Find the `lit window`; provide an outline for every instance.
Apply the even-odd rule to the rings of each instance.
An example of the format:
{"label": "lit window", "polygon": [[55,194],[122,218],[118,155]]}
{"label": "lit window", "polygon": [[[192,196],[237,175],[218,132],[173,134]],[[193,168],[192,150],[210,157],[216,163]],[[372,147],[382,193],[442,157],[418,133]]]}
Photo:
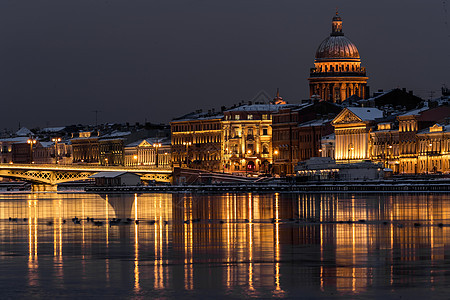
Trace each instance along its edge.
{"label": "lit window", "polygon": [[253,120],[253,116],[254,115],[250,114],[247,116],[248,120]]}
{"label": "lit window", "polygon": [[240,115],[235,115],[235,120],[240,120]]}

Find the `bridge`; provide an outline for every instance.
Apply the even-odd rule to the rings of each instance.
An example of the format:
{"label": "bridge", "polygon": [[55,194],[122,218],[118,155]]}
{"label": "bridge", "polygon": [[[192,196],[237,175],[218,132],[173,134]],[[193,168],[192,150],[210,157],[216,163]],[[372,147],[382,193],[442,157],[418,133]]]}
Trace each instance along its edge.
{"label": "bridge", "polygon": [[154,180],[160,182],[171,182],[172,174],[172,167],[158,167],[138,166],[134,167],[112,166],[88,165],[71,165],[17,164],[0,164],[0,177],[15,179],[31,182],[33,191],[56,191],[57,184],[61,183],[88,179],[90,176],[100,172],[129,172],[137,174],[141,176],[141,180],[146,181]]}

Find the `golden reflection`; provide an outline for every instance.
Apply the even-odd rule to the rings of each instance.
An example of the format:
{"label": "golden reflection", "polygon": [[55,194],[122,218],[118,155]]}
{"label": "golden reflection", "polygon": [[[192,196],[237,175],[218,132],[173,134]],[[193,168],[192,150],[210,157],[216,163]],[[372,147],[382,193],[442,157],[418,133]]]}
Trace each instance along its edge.
{"label": "golden reflection", "polygon": [[105,242],[106,240],[106,245],[108,248],[109,242],[109,230],[110,226],[108,226],[109,218],[109,202],[108,195],[106,195],[105,198],[105,206],[106,224],[105,228],[106,232],[106,237]]}
{"label": "golden reflection", "polygon": [[227,277],[226,284],[227,288],[231,288],[232,286],[232,276],[231,255],[231,230],[230,225],[231,227],[230,218],[231,220],[230,209],[230,195],[228,192],[226,195],[226,247],[227,251],[226,251],[227,273]]}
{"label": "golden reflection", "polygon": [[[247,193],[219,195],[132,195],[112,200],[118,196],[80,195],[61,195],[36,194],[23,201],[24,196],[10,195],[0,201],[1,216],[18,218],[20,224],[13,222],[0,223],[4,231],[14,235],[15,241],[22,234],[23,245],[28,248],[27,281],[30,286],[39,284],[38,252],[42,269],[42,258],[49,257],[54,264],[52,269],[59,278],[63,278],[63,256],[67,250],[77,251],[80,258],[86,256],[86,277],[90,271],[89,258],[97,249],[108,256],[117,250],[118,243],[127,243],[129,252],[134,252],[134,262],[129,264],[129,271],[135,275],[128,286],[140,292],[145,289],[148,278],[152,289],[167,289],[171,282],[178,282],[187,290],[194,290],[194,275],[199,274],[197,262],[219,264],[223,268],[212,268],[211,273],[220,272],[219,276],[212,276],[207,280],[218,280],[227,288],[243,287],[254,296],[264,287],[277,295],[287,289],[293,266],[289,264],[291,246],[318,261],[317,269],[296,265],[296,274],[300,274],[307,283],[324,291],[332,289],[344,294],[356,294],[366,291],[377,280],[394,288],[409,279],[400,276],[407,264],[418,260],[432,267],[407,271],[429,284],[436,284],[439,278],[434,272],[434,267],[445,263],[445,251],[450,233],[447,226],[438,226],[450,219],[450,201],[443,195],[322,195],[306,194],[296,195],[274,194],[256,195]],[[87,216],[106,221],[114,216],[123,218],[121,208],[130,217],[142,223],[127,226],[97,227],[83,220],[84,225],[75,225],[70,220],[75,216],[83,218]],[[105,259],[104,276],[107,284],[112,283],[117,270],[116,261]],[[176,256],[184,266],[176,274],[171,270],[171,251],[178,251]],[[147,251],[154,252],[154,266],[143,265],[140,261]],[[383,263],[370,268],[374,255],[382,255]],[[172,197],[179,197],[180,201],[175,207]],[[287,219],[300,218],[299,224]],[[118,202],[130,203],[119,207]],[[197,218],[201,218],[201,222],[192,222]],[[387,276],[380,278],[380,271]],[[156,221],[151,226],[147,221]],[[52,226],[45,224],[53,220]],[[69,220],[64,226],[62,220]]]}
{"label": "golden reflection", "polygon": [[[135,242],[134,245],[135,256],[134,261],[134,277],[135,279],[134,288],[136,292],[140,291],[139,270],[139,234],[138,227],[139,229],[137,222],[135,222],[134,225],[135,236],[134,237]],[[134,216],[135,220],[139,220],[138,217],[138,198],[136,193],[134,196]]]}
{"label": "golden reflection", "polygon": [[28,268],[28,281],[30,286],[36,286],[38,283],[39,274],[38,273],[38,239],[37,232],[38,234],[37,227],[37,200],[27,200],[28,208],[28,241],[29,245]]}
{"label": "golden reflection", "polygon": [[253,212],[252,208],[253,208],[252,194],[248,193],[248,218],[249,222],[248,226],[249,230],[249,239],[248,237],[249,243],[249,262],[248,275],[249,287],[250,291],[254,291],[253,280],[253,228]]}
{"label": "golden reflection", "polygon": [[185,275],[185,290],[193,290],[193,230],[192,225],[193,227],[192,220],[192,196],[188,196],[183,200],[184,206],[184,218],[183,222],[184,230],[185,257],[184,265],[185,271],[184,269]]}
{"label": "golden reflection", "polygon": [[285,292],[281,289],[280,278],[280,226],[280,222],[279,213],[280,209],[279,200],[279,193],[275,193],[275,292],[278,294]]}

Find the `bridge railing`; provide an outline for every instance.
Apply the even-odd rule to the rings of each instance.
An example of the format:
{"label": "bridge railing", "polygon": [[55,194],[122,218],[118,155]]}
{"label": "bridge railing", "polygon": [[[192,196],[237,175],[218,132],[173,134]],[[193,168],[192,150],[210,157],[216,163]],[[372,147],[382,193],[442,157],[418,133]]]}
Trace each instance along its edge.
{"label": "bridge railing", "polygon": [[173,171],[171,166],[115,166],[87,165],[83,165],[71,164],[67,165],[53,164],[18,164],[0,163],[0,169],[23,169],[46,170],[78,170],[101,171],[128,171],[132,172],[159,171]]}

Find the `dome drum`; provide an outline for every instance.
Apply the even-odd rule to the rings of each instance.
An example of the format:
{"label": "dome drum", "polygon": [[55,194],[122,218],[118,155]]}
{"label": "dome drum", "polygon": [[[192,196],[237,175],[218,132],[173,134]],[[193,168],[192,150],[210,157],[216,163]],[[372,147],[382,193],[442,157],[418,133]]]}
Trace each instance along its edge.
{"label": "dome drum", "polygon": [[344,100],[353,95],[363,98],[368,97],[368,93],[366,71],[365,67],[361,67],[361,59],[357,48],[344,34],[342,30],[342,19],[336,14],[332,22],[332,33],[319,46],[316,51],[314,67],[310,71],[310,96],[319,96],[326,101],[339,102]]}

